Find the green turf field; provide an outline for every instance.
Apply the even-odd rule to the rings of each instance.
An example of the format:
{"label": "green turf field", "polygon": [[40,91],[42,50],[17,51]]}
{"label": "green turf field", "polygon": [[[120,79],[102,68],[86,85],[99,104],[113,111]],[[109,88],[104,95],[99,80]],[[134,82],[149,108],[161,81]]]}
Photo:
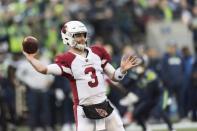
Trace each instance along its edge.
{"label": "green turf field", "polygon": [[[178,129],[175,131],[197,131],[197,128],[185,128],[183,129]],[[20,127],[16,130],[19,131],[29,131],[27,127]],[[139,130],[131,129],[129,130],[125,130],[128,131],[141,131]],[[169,131],[167,130],[152,130],[155,131]],[[60,131],[59,129],[58,131]]]}
{"label": "green turf field", "polygon": [[[175,131],[197,131],[197,128],[193,129],[186,128],[188,129],[178,129]],[[167,130],[152,130],[155,131],[169,131]]]}
{"label": "green turf field", "polygon": [[[181,123],[175,123],[174,125],[174,129],[175,127],[176,131],[197,131],[197,123],[187,122],[179,122]],[[168,131],[166,125],[164,124],[154,124],[149,126],[152,130],[153,131]],[[137,125],[129,125],[126,129],[126,131],[142,131],[140,127]],[[18,131],[29,131],[29,129],[25,126],[20,126],[22,127],[18,127],[17,130]],[[55,131],[61,131],[59,126],[55,129],[58,129]]]}
{"label": "green turf field", "polygon": [[[177,123],[174,123],[173,126],[176,130],[177,131],[197,131],[197,123],[189,122],[181,122]],[[167,128],[166,124],[162,123],[163,124],[150,124],[148,125],[151,130],[152,128],[152,131],[168,131]],[[139,126],[135,124],[131,125],[133,124],[129,125],[126,129],[126,131],[141,131],[141,127],[139,127]]]}

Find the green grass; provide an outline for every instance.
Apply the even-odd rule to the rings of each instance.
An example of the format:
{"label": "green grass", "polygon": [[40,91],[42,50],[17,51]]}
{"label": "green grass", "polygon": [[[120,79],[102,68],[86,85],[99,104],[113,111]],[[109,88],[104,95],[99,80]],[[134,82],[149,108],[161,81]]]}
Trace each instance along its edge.
{"label": "green grass", "polygon": [[[197,128],[193,129],[195,128],[188,128],[186,129],[178,129],[175,131],[197,131]],[[30,130],[26,127],[20,127],[16,130],[19,131],[28,131]],[[155,131],[169,131],[167,130],[152,130]],[[59,131],[60,131],[60,130],[59,129]]]}
{"label": "green grass", "polygon": [[[197,128],[193,129],[195,128],[190,129],[189,128],[185,129],[178,129],[175,131],[197,131]],[[169,131],[167,130],[152,130],[155,131]]]}
{"label": "green grass", "polygon": [[19,127],[18,126],[17,131],[28,131],[30,130],[26,127]]}
{"label": "green grass", "polygon": [[[26,126],[22,126],[18,127],[16,131],[30,131],[30,129]],[[61,131],[59,126],[57,126],[55,131]]]}

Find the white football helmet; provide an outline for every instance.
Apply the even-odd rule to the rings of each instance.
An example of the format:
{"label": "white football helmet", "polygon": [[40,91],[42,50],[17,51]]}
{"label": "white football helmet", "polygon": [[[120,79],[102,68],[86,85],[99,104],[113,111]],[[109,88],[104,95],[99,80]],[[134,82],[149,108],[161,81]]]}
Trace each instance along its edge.
{"label": "white football helmet", "polygon": [[86,46],[86,42],[85,44],[77,44],[77,43],[74,38],[74,35],[80,33],[85,33],[86,40],[84,41],[87,42],[87,29],[86,27],[82,22],[78,21],[70,21],[66,23],[65,23],[61,30],[61,34],[63,41],[63,43],[70,46],[71,47],[78,48],[76,49],[84,50]]}

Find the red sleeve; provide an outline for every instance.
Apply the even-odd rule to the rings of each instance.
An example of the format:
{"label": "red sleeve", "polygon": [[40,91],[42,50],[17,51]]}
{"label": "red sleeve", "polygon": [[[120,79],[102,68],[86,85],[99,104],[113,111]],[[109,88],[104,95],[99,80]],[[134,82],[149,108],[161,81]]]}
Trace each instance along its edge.
{"label": "red sleeve", "polygon": [[54,60],[54,61],[61,69],[63,74],[63,71],[62,66],[64,66],[64,63],[62,57],[64,55],[57,55]]}
{"label": "red sleeve", "polygon": [[63,55],[57,55],[54,60],[54,62],[60,66],[63,65],[64,61],[63,63],[63,58],[62,60]]}
{"label": "red sleeve", "polygon": [[73,59],[74,61],[75,56],[73,54],[69,53],[64,53],[66,54],[63,54],[56,56],[54,62],[61,68],[62,72],[62,76],[66,76],[68,78],[72,78],[71,70],[71,66]]}
{"label": "red sleeve", "polygon": [[111,62],[111,56],[110,56],[108,52],[107,54],[107,51],[101,46],[92,46],[91,48],[92,52],[96,54],[101,58],[102,64],[103,65],[101,65],[103,69],[107,63],[110,62]]}

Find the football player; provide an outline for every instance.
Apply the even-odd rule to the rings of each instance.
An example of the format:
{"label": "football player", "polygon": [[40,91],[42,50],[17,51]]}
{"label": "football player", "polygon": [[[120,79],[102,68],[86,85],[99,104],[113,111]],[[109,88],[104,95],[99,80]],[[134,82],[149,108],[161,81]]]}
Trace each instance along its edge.
{"label": "football player", "polygon": [[82,22],[78,21],[70,21],[65,23],[61,31],[63,43],[69,46],[69,50],[61,55],[57,56],[53,64],[45,65],[40,62],[35,56],[37,54],[28,54],[24,52],[24,54],[29,62],[31,63],[35,70],[43,74],[47,74],[60,75],[67,78],[70,82],[74,99],[73,97],[74,105],[74,112],[77,130],[78,131],[93,131],[97,130],[116,131],[124,131],[123,125],[118,113],[113,107],[107,98],[105,92],[105,84],[104,73],[106,73],[111,79],[115,81],[119,81],[123,79],[126,74],[127,70],[128,70],[139,65],[140,61],[135,55],[126,55],[122,58],[120,66],[117,70],[110,63],[110,55],[106,52],[104,48],[100,46],[95,46],[87,47],[87,28]]}

